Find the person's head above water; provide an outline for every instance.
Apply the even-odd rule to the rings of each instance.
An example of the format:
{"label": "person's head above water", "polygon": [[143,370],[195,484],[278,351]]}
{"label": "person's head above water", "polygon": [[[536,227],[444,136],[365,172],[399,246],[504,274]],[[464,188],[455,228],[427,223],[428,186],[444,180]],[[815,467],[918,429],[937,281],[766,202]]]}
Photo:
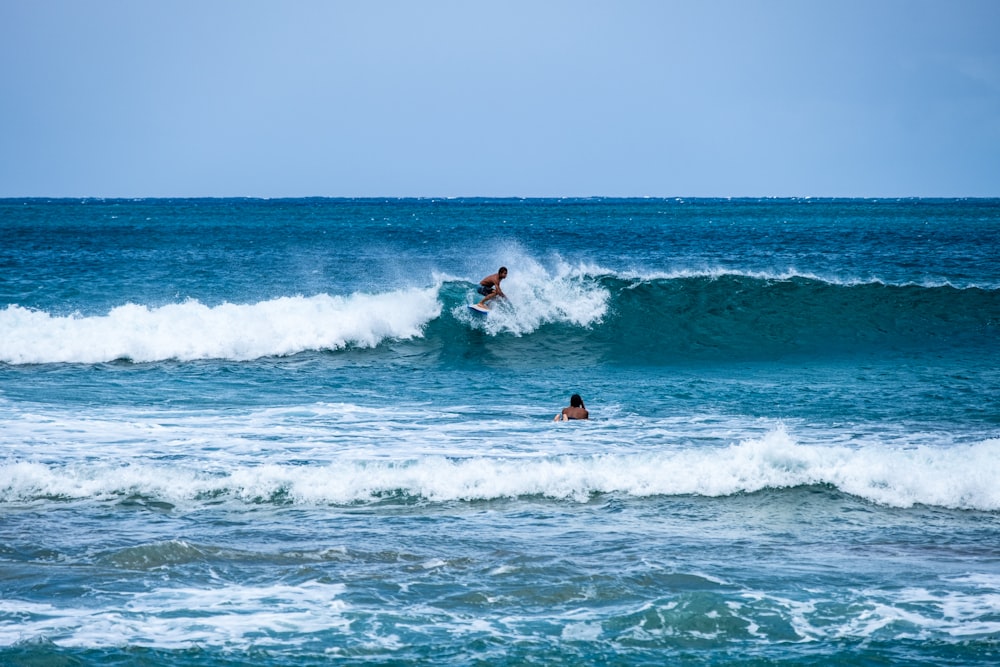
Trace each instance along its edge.
{"label": "person's head above water", "polygon": [[583,400],[579,394],[574,394],[571,396],[570,403],[571,407],[583,407]]}

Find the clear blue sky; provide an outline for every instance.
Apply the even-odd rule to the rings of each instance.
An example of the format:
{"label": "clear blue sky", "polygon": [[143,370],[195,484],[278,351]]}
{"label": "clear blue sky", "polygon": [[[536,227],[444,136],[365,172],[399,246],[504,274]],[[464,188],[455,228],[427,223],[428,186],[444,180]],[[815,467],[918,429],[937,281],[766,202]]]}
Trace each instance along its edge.
{"label": "clear blue sky", "polygon": [[1000,0],[705,0],[699,1],[337,0],[0,0],[0,196],[1000,196]]}

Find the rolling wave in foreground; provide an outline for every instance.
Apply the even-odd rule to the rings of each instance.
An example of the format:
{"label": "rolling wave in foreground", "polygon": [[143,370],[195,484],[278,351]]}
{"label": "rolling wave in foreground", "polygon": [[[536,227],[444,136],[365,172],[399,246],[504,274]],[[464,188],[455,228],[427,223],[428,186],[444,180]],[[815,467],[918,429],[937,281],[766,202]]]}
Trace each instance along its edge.
{"label": "rolling wave in foreground", "polygon": [[0,463],[0,502],[18,503],[44,499],[70,501],[139,497],[193,511],[201,504],[222,502],[333,505],[395,501],[485,501],[535,496],[583,503],[598,495],[613,494],[641,498],[665,495],[729,496],[763,491],[827,485],[852,496],[891,507],[911,507],[917,504],[955,509],[1000,511],[1000,438],[949,448],[918,446],[905,449],[873,449],[797,444],[782,427],[764,436],[723,447],[677,448],[666,445],[658,451],[626,453],[456,457],[429,455],[401,460],[336,460],[321,464],[272,463],[257,465],[235,462],[133,460],[126,463],[80,461],[62,466],[27,460]]}

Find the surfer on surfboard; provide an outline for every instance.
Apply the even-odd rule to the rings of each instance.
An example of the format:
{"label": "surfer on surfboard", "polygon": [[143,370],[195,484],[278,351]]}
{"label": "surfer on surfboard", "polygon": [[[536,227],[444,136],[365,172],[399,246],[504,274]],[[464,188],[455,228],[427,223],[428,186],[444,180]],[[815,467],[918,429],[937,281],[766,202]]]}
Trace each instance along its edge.
{"label": "surfer on surfboard", "polygon": [[506,297],[500,286],[501,281],[507,277],[508,271],[506,267],[500,267],[497,273],[491,275],[481,279],[477,292],[484,297],[477,305],[482,308],[486,308],[486,302],[497,297]]}

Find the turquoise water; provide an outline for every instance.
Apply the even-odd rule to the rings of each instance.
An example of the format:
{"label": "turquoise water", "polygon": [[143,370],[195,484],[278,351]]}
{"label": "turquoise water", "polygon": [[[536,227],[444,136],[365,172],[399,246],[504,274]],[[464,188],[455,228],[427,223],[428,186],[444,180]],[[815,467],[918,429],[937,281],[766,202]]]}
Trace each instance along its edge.
{"label": "turquoise water", "polygon": [[[510,664],[995,664],[1000,657],[1000,201],[996,200],[1,200],[0,215],[0,664]],[[467,312],[477,281],[503,264],[511,271],[503,286],[510,299],[483,320]],[[552,423],[573,392],[584,396],[590,422]]]}

